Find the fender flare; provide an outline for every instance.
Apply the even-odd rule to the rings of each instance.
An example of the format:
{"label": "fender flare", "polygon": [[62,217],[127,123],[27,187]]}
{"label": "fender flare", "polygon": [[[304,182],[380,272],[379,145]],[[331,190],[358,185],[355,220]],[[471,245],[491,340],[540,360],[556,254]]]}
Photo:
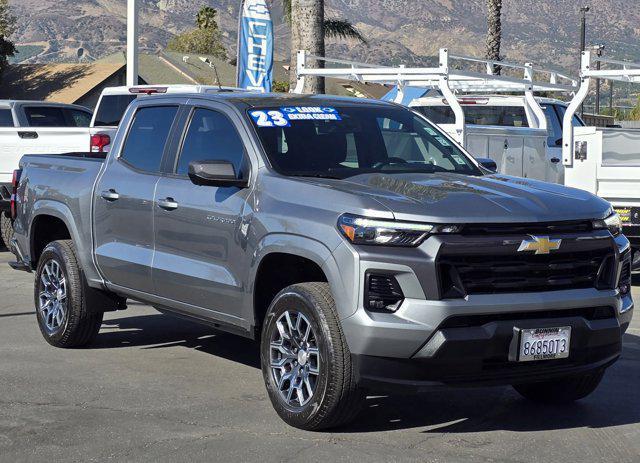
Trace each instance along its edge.
{"label": "fender flare", "polygon": [[33,260],[34,252],[34,243],[33,236],[34,224],[39,217],[46,216],[54,217],[62,221],[66,227],[76,248],[78,260],[90,286],[94,286],[96,282],[102,283],[102,279],[97,271],[92,258],[91,240],[88,241],[83,239],[76,225],[73,214],[68,206],[61,202],[50,200],[39,200],[32,207],[31,219],[29,223],[29,246],[30,260]]}
{"label": "fender flare", "polygon": [[321,242],[304,236],[285,233],[272,233],[263,237],[256,247],[251,265],[249,282],[250,294],[254,295],[257,273],[264,258],[275,253],[288,254],[308,259],[316,264],[324,272],[333,295],[340,318],[350,315],[354,312],[348,308],[351,304],[348,298],[348,293],[345,289],[338,266],[330,249]]}

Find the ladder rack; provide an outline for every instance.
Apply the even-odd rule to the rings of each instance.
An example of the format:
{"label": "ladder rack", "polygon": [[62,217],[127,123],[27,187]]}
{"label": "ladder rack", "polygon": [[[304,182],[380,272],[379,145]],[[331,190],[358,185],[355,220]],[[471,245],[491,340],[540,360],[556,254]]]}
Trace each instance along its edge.
{"label": "ladder rack", "polygon": [[[401,66],[393,67],[372,65],[311,55],[302,49],[297,56],[297,84],[293,92],[302,94],[306,77],[314,76],[349,80],[364,83],[373,83],[398,86],[398,94],[395,101],[402,102],[405,87],[416,87],[439,90],[455,114],[455,130],[458,141],[464,142],[464,111],[457,99],[456,93],[524,93],[525,103],[536,116],[537,128],[546,130],[547,126],[544,112],[534,97],[534,92],[561,92],[572,93],[577,91],[579,87],[578,81],[558,71],[534,68],[531,63],[517,64],[499,61],[488,60],[449,53],[448,49],[444,48],[439,50],[439,62],[437,67],[411,67]],[[311,60],[324,63],[324,67],[311,68],[307,63]],[[519,75],[506,75],[504,71]],[[478,71],[478,65],[485,70]]]}

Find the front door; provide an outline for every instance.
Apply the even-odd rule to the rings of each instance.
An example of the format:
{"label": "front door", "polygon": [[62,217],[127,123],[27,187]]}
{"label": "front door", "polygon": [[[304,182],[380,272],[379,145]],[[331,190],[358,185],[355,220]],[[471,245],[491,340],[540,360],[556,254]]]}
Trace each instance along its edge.
{"label": "front door", "polygon": [[179,106],[155,106],[138,108],[126,140],[119,156],[109,160],[109,164],[97,184],[94,215],[97,264],[105,279],[111,283],[124,287],[145,292],[154,292],[151,277],[151,266],[154,252],[153,201],[166,143]]}
{"label": "front door", "polygon": [[245,153],[244,144],[233,122],[222,111],[206,108],[194,108],[190,116],[182,146],[179,151],[172,175],[161,179],[156,189],[154,210],[155,222],[156,250],[153,267],[153,279],[157,295],[188,305],[195,314],[205,314],[237,324],[242,317],[241,309],[248,257],[245,251],[245,230],[242,217],[248,213],[245,209],[250,190],[232,187],[199,186],[192,183],[188,176],[189,163],[193,161],[218,160],[232,161],[236,170],[246,176],[250,170]]}

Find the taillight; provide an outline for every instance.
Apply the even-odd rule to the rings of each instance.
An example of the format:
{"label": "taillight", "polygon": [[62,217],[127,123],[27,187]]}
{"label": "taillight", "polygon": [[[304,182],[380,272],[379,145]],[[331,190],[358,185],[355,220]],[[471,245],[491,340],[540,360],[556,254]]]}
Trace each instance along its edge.
{"label": "taillight", "polygon": [[103,153],[106,146],[110,145],[111,141],[110,136],[106,134],[96,134],[91,136],[91,152],[96,152]]}
{"label": "taillight", "polygon": [[11,217],[14,221],[17,216],[17,204],[16,204],[18,188],[22,171],[21,169],[13,170],[12,185],[12,189],[10,201],[10,206]]}

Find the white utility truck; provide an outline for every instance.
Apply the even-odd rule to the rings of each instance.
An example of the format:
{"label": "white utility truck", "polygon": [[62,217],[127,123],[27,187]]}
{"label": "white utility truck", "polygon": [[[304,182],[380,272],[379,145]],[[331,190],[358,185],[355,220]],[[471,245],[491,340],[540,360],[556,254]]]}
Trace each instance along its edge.
{"label": "white utility truck", "polygon": [[[457,98],[464,110],[466,127],[482,127],[476,136],[467,138],[465,145],[468,151],[478,156],[493,157],[491,152],[498,153],[503,149],[498,144],[500,140],[495,140],[492,146],[486,139],[490,131],[489,127],[495,127],[494,132],[502,130],[501,128],[528,128],[536,126],[535,115],[528,106],[524,97],[516,95],[462,95],[456,94]],[[547,125],[546,155],[544,159],[540,157],[533,157],[529,163],[523,162],[523,172],[521,176],[562,184],[564,183],[564,167],[562,163],[562,124],[568,103],[557,99],[536,97],[536,100],[545,113]],[[411,100],[409,106],[442,127],[451,126],[455,123],[455,115],[446,100],[440,96],[427,96]],[[509,173],[520,170],[520,165],[512,165],[516,158],[512,156],[512,163],[502,163],[502,172]],[[586,125],[576,114],[573,118],[573,125],[580,127]],[[520,129],[519,133],[526,133]],[[508,138],[505,143],[509,143]]]}
{"label": "white utility truck", "polygon": [[[529,63],[523,65],[450,54],[447,49],[440,49],[438,67],[429,68],[386,67],[318,57],[300,51],[298,55],[298,83],[294,92],[301,93],[306,76],[318,76],[397,86],[393,101],[413,107],[428,117],[477,158],[489,158],[495,161],[499,173],[548,181],[560,182],[562,177],[559,148],[554,138],[554,150],[548,150],[549,126],[559,119],[549,119],[539,100],[533,96],[535,92],[573,93],[578,90],[578,81],[556,71],[535,68]],[[409,91],[417,88],[437,93],[438,97],[408,98]],[[306,65],[310,59],[324,61],[324,68],[312,68]],[[479,105],[486,103],[484,110],[478,117],[469,117],[471,113],[481,111]],[[501,101],[502,108],[495,108],[489,104]],[[509,97],[491,96],[497,94],[510,94]],[[423,106],[431,106],[432,114]],[[439,115],[434,105],[441,108]],[[476,97],[467,98],[466,93]]]}
{"label": "white utility truck", "polygon": [[90,110],[81,106],[38,101],[0,100],[0,220],[2,241],[8,246],[12,231],[10,216],[10,209],[12,189],[12,177],[14,170],[18,168],[20,158],[26,154],[50,154],[63,152],[86,151],[89,145],[89,126],[92,115]]}
{"label": "white utility truck", "polygon": [[[593,127],[575,127],[569,123],[587,96],[593,78],[623,82],[640,83],[640,64],[605,59],[591,55],[591,51],[585,51],[582,56],[580,88],[565,113],[563,128],[563,162],[565,169],[565,185],[582,189],[602,197],[611,203],[621,216],[624,232],[636,250],[640,250],[640,129],[607,128]],[[640,255],[637,251],[635,263],[637,267]],[[601,70],[592,64],[600,62]]]}

